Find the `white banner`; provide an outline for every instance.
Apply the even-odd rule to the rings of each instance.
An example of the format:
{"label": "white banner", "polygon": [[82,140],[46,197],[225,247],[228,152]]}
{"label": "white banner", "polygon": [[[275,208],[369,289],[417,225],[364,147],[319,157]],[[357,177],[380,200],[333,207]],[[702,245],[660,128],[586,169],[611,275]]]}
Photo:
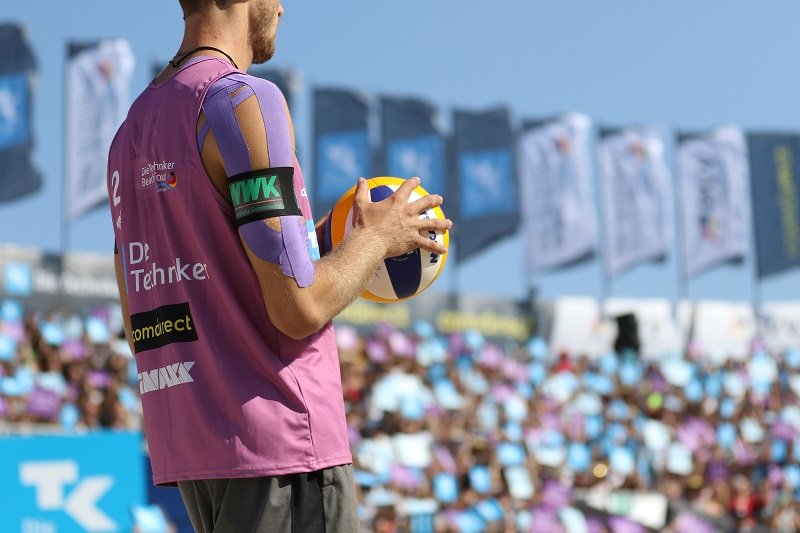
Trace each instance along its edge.
{"label": "white banner", "polygon": [[672,241],[673,222],[671,196],[671,176],[664,160],[664,144],[658,130],[643,128],[626,128],[603,135],[599,143],[598,150],[600,169],[600,187],[602,192],[605,241],[604,258],[606,271],[613,277],[638,264],[663,258],[670,252]]}
{"label": "white banner", "polygon": [[770,350],[778,354],[790,349],[800,350],[800,304],[792,302],[769,302],[762,304],[759,315],[761,327],[761,335]]}
{"label": "white banner", "polygon": [[524,132],[519,139],[519,172],[522,194],[523,223],[526,237],[527,263],[531,269],[541,270],[555,268],[590,256],[597,247],[597,218],[591,192],[588,138],[591,122],[586,115],[573,113]]}
{"label": "white banner", "polygon": [[67,197],[67,218],[73,220],[91,208],[107,199],[106,184],[106,173],[109,147],[118,128],[124,119],[130,104],[129,86],[135,62],[129,43],[123,39],[101,41],[95,45],[82,49],[68,58],[66,69],[66,165],[65,186]]}
{"label": "white banner", "polygon": [[550,338],[551,353],[565,352],[596,357],[611,352],[618,332],[616,317],[624,314],[633,313],[636,317],[641,356],[645,359],[658,359],[682,353],[687,341],[691,317],[692,304],[684,300],[678,305],[677,321],[673,309],[673,302],[663,299],[612,298],[606,301],[602,310],[596,299],[581,297],[561,297],[553,301],[553,320]]}
{"label": "white banner", "polygon": [[694,317],[693,340],[696,348],[701,354],[719,362],[731,359],[743,360],[750,355],[751,343],[756,333],[756,321],[751,304],[715,301],[702,301],[695,304]]}
{"label": "white banner", "polygon": [[750,225],[749,184],[749,168],[747,160],[746,144],[742,131],[733,125],[715,129],[707,135],[688,138],[680,142],[677,153],[677,169],[680,188],[684,250],[684,273],[692,278],[702,271],[718,263],[742,258],[748,250],[748,229]]}
{"label": "white banner", "polygon": [[561,297],[554,300],[553,305],[553,319],[549,341],[551,354],[566,352],[570,354],[597,357],[603,355],[611,350],[616,328],[612,323],[603,319],[600,307],[596,299],[585,297]]}
{"label": "white banner", "polygon": [[[680,356],[683,352],[687,342],[691,322],[692,304],[687,301],[682,301],[678,304],[676,317],[673,301],[663,299],[612,298],[607,300],[604,306],[606,316],[613,321],[615,317],[629,313],[635,314],[637,321],[641,355],[645,359],[659,359],[671,356]],[[617,330],[615,325],[613,329],[616,336]]]}

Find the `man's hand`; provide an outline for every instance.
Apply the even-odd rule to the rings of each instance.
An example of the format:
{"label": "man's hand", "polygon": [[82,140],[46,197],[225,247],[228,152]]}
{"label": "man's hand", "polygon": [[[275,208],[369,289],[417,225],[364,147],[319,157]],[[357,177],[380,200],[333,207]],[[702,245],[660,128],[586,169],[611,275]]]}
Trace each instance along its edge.
{"label": "man's hand", "polygon": [[418,215],[432,208],[441,205],[444,199],[440,196],[433,194],[418,199],[409,203],[409,197],[420,182],[419,178],[415,177],[405,181],[390,197],[374,204],[371,200],[367,180],[360,178],[355,193],[353,208],[353,232],[362,231],[372,233],[374,241],[374,246],[381,250],[384,258],[404,255],[418,248],[422,248],[434,253],[443,254],[447,251],[444,246],[422,235],[421,232],[447,230],[453,225],[449,219],[423,219]]}

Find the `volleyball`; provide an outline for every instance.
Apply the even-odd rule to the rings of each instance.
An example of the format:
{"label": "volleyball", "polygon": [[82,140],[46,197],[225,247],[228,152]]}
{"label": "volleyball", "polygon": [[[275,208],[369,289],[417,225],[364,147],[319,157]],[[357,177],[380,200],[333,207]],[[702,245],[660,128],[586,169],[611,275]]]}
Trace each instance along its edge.
{"label": "volleyball", "polygon": [[[420,293],[430,286],[443,270],[446,260],[446,255],[439,255],[419,248],[405,255],[385,259],[370,281],[361,296],[372,301],[387,303],[408,299]],[[325,226],[325,247],[330,250],[339,244],[352,229],[352,209],[356,186],[350,189],[337,201]],[[367,180],[372,202],[378,202],[390,196],[404,183],[405,179],[394,177],[375,177]],[[427,237],[447,247],[450,234],[446,231],[428,231]],[[420,218],[439,219],[446,219],[440,207],[434,207],[420,214]],[[417,186],[410,195],[409,203],[429,194],[423,187]]]}

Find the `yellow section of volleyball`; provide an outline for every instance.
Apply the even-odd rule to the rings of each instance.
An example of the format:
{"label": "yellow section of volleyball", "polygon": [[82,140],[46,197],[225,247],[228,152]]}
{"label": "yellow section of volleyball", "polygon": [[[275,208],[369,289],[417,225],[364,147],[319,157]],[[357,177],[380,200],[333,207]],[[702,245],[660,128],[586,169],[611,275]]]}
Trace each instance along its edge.
{"label": "yellow section of volleyball", "polygon": [[[376,272],[361,296],[372,301],[388,303],[404,300],[419,294],[432,284],[442,271],[446,261],[446,255],[435,254],[422,249],[418,249],[411,253],[403,256],[386,259]],[[329,221],[331,243],[334,248],[344,239],[352,227],[352,206],[356,188],[352,186],[337,202],[331,213]],[[390,195],[400,187],[406,180],[395,177],[375,177],[367,180],[372,200],[377,202]],[[427,237],[447,247],[449,243],[449,232],[429,231]],[[420,217],[429,218],[445,219],[445,215],[439,206],[420,213]],[[408,202],[412,202],[429,194],[423,187],[419,186],[412,191]]]}

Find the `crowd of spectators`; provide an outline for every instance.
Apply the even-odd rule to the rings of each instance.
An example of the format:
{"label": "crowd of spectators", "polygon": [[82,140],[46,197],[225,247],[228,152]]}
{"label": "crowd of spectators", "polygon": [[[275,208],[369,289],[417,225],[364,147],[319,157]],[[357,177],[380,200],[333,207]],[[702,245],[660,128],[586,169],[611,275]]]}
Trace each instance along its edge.
{"label": "crowd of spectators", "polygon": [[[631,350],[595,358],[553,352],[541,338],[524,343],[484,338],[475,331],[444,336],[422,321],[409,332],[382,325],[362,333],[342,323],[337,328],[347,419],[364,530],[379,532],[609,532],[666,531],[692,533],[720,531],[799,531],[800,519],[800,350],[773,355],[756,342],[747,360],[712,361],[692,351],[645,362]],[[141,414],[135,365],[125,341],[113,334],[122,322],[110,306],[80,316],[67,311],[24,315],[18,303],[0,302],[0,419],[18,426],[48,424],[68,431],[95,428],[140,428]]]}

